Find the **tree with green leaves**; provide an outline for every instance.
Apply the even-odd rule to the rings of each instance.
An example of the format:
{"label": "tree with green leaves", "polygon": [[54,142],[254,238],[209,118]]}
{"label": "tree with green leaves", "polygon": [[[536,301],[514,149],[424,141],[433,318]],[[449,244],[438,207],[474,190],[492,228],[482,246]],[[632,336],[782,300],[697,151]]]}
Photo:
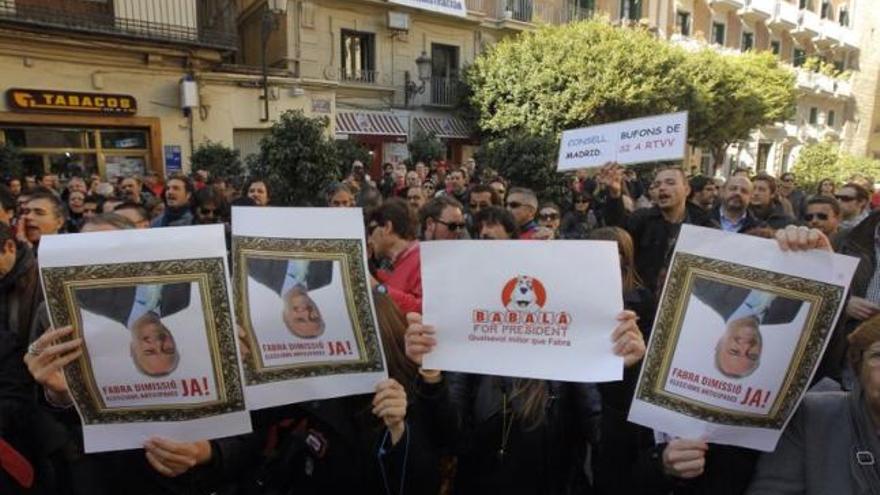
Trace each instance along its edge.
{"label": "tree with green leaves", "polygon": [[847,182],[856,177],[871,178],[875,180],[880,179],[880,160],[876,160],[865,157],[858,157],[840,152],[837,146],[831,143],[816,143],[803,148],[798,155],[792,172],[796,174],[799,184],[809,190],[815,190],[823,179],[829,178],[839,185]]}
{"label": "tree with green leaves", "polygon": [[341,179],[343,170],[338,158],[336,145],[328,136],[326,131],[328,124],[327,118],[309,118],[300,110],[284,112],[260,143],[260,150],[255,159],[249,162],[251,177],[265,179],[272,189],[272,200],[275,204],[289,206],[315,206],[324,204],[323,195],[329,185]]}
{"label": "tree with green leaves", "polygon": [[527,187],[535,191],[542,201],[553,201],[560,205],[567,201],[566,195],[565,176],[556,172],[556,160],[558,152],[558,142],[555,135],[545,135],[535,136],[522,131],[518,131],[509,135],[488,140],[481,145],[475,156],[477,163],[496,171],[504,178],[516,186]]}
{"label": "tree with green leaves", "polygon": [[713,49],[707,48],[687,55],[684,63],[694,95],[693,103],[689,106],[689,141],[693,144],[704,148],[710,152],[716,166],[722,164],[727,148],[734,142],[748,139],[752,131],[760,127],[787,120],[796,111],[795,77],[793,73],[780,67],[773,54],[749,52],[734,56],[721,54]]}
{"label": "tree with green leaves", "polygon": [[359,161],[364,164],[369,165],[371,161],[371,157],[368,150],[360,143],[351,139],[343,139],[334,141],[340,166],[343,172],[349,171],[354,161]]}
{"label": "tree with green leaves", "polygon": [[445,145],[432,133],[426,133],[422,130],[418,130],[413,138],[408,145],[408,149],[410,153],[410,159],[412,163],[422,162],[427,164],[434,160],[442,159],[445,155]]}
{"label": "tree with green leaves", "polygon": [[683,67],[684,51],[656,38],[652,33],[642,28],[622,29],[602,20],[590,20],[558,26],[548,26],[502,40],[480,55],[465,75],[470,88],[470,103],[479,116],[479,124],[483,131],[499,134],[522,130],[532,135],[552,135],[566,129],[575,128],[687,109],[691,100],[691,92],[687,74]]}
{"label": "tree with green leaves", "polygon": [[190,158],[191,170],[205,170],[209,172],[210,177],[235,178],[241,176],[243,172],[243,168],[239,151],[225,146],[218,142],[207,141],[207,142],[199,145]]}

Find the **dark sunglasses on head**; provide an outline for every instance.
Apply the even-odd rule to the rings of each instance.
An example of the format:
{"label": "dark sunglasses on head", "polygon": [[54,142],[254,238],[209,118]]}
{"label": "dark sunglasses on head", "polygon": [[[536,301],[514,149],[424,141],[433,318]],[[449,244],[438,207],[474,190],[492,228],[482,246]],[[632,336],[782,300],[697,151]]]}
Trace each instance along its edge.
{"label": "dark sunglasses on head", "polygon": [[835,197],[838,201],[845,202],[853,201],[857,198],[854,196],[840,195],[836,195]]}
{"label": "dark sunglasses on head", "polygon": [[441,220],[437,219],[436,222],[441,224],[445,226],[451,231],[457,231],[466,228],[466,224],[464,223],[453,223],[445,222]]}
{"label": "dark sunglasses on head", "polygon": [[829,216],[825,213],[809,213],[804,215],[804,217],[806,221],[811,221],[815,218],[819,220],[824,221],[828,220]]}

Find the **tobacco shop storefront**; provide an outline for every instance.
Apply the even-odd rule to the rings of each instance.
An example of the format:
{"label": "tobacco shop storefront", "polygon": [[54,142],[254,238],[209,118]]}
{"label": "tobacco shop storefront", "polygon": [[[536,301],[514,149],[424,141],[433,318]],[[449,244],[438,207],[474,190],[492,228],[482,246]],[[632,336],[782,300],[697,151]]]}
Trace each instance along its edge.
{"label": "tobacco shop storefront", "polygon": [[104,178],[134,175],[142,176],[148,169],[162,174],[161,130],[158,118],[136,117],[137,103],[134,97],[126,95],[21,89],[9,89],[6,93],[6,102],[9,112],[0,112],[0,144],[12,145],[22,154],[26,172],[31,174],[54,173],[64,176],[97,174]]}

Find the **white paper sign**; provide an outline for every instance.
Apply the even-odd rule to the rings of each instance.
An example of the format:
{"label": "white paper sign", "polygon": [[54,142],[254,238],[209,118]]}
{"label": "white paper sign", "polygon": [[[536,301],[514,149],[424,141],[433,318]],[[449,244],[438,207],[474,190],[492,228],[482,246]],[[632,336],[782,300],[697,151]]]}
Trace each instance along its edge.
{"label": "white paper sign", "polygon": [[579,382],[614,381],[622,378],[622,358],[613,355],[611,335],[617,324],[616,317],[622,309],[621,277],[616,243],[607,241],[434,241],[421,244],[424,322],[436,326],[437,344],[433,352],[425,357],[424,368],[484,374]]}
{"label": "white paper sign", "polygon": [[686,438],[704,438],[711,442],[772,451],[811,381],[845,301],[846,290],[859,260],[825,251],[782,252],[773,240],[683,225],[672,261],[628,420],[676,436]]}
{"label": "white paper sign", "polygon": [[40,244],[40,269],[53,326],[73,325],[75,337],[83,338],[84,355],[65,368],[68,385],[83,423],[84,445],[86,453],[142,447],[147,438],[161,436],[180,441],[197,441],[251,432],[250,418],[243,396],[228,278],[223,226],[207,226],[115,231],[45,236]]}
{"label": "white paper sign", "polygon": [[240,207],[232,210],[234,283],[239,324],[246,331],[252,354],[244,363],[246,390],[249,408],[258,409],[298,402],[372,392],[377,382],[387,377],[381,342],[374,314],[368,276],[362,210],[353,208],[306,208]]}
{"label": "white paper sign", "polygon": [[687,112],[679,112],[564,131],[561,139],[558,166],[559,171],[601,166],[613,162],[623,165],[655,161],[678,160],[684,158],[687,144]]}

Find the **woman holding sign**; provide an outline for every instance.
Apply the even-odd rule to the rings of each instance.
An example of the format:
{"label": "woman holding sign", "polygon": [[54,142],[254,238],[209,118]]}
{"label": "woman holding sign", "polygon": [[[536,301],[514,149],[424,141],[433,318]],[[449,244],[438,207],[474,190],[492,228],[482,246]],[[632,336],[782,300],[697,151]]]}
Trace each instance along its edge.
{"label": "woman holding sign", "polygon": [[[525,494],[557,494],[581,492],[588,487],[583,468],[586,442],[595,442],[597,438],[600,406],[598,392],[594,384],[556,382],[482,375],[445,373],[420,369],[419,389],[435,394],[438,388],[448,389],[454,413],[452,418],[435,415],[431,423],[455,432],[448,437],[448,444],[458,456],[454,491],[458,494],[509,492]],[[618,317],[619,323],[612,335],[615,354],[624,358],[624,363],[628,368],[640,361],[645,351],[645,344],[636,324],[636,314],[625,310]],[[423,324],[420,314],[410,313],[406,339],[407,356],[420,367],[423,358],[436,344],[434,327]]]}

